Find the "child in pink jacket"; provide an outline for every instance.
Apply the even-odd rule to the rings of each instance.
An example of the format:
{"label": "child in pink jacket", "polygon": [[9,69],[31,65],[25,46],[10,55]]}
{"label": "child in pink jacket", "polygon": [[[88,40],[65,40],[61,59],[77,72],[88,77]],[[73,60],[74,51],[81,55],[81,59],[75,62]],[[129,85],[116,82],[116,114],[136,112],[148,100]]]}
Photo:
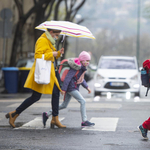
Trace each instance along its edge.
{"label": "child in pink jacket", "polygon": [[[74,59],[74,60],[80,67],[80,69],[79,70],[74,70],[76,69],[71,68],[66,76],[61,89],[65,92],[65,98],[62,104],[60,105],[59,106],[59,110],[67,107],[71,99],[71,97],[74,97],[80,104],[80,109],[82,121],[81,125],[82,127],[89,126],[94,126],[95,124],[90,122],[87,120],[86,109],[85,104],[86,102],[84,98],[79,91],[79,86],[82,85],[90,94],[91,92],[91,91],[86,82],[84,78],[84,75],[87,69],[86,68],[89,64],[90,59],[91,61],[91,57],[89,53],[85,51],[82,51],[79,56],[78,58]],[[44,112],[43,115],[43,124],[45,127],[46,122],[48,118],[51,114],[51,111],[47,112],[49,113]],[[78,71],[78,74],[77,72]]]}

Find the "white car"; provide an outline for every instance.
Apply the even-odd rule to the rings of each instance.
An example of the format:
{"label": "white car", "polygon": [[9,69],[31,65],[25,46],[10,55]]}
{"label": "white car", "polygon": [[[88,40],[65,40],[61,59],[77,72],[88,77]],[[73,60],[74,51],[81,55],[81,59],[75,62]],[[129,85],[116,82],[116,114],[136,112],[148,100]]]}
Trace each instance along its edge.
{"label": "white car", "polygon": [[98,67],[94,77],[94,96],[101,95],[102,93],[106,93],[110,92],[111,93],[125,93],[127,92],[134,93],[135,96],[140,96],[140,80],[139,71],[137,63],[136,57],[118,56],[102,56],[99,61]]}

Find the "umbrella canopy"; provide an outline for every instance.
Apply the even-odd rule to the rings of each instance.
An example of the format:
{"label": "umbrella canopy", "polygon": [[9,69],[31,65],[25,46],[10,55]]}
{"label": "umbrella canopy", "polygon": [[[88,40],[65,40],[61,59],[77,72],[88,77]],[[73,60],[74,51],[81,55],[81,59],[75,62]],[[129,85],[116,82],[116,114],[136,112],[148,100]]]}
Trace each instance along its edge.
{"label": "umbrella canopy", "polygon": [[34,28],[37,29],[45,31],[48,29],[62,30],[61,31],[61,33],[59,34],[63,35],[75,37],[86,38],[95,39],[95,38],[88,28],[87,28],[84,26],[79,25],[68,21],[46,21],[42,23],[36,27]]}

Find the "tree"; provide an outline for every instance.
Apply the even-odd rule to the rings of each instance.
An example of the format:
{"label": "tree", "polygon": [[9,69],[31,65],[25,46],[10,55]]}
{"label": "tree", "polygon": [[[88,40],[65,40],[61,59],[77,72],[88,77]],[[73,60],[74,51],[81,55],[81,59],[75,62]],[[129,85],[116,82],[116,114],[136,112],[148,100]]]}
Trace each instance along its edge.
{"label": "tree", "polygon": [[13,42],[11,55],[10,62],[10,66],[14,66],[16,62],[16,55],[19,45],[20,47],[20,53],[22,53],[22,34],[24,26],[27,20],[31,15],[33,13],[38,12],[42,5],[43,6],[45,4],[49,3],[49,0],[40,0],[38,1],[34,0],[34,5],[25,15],[23,9],[23,5],[22,1],[18,0],[14,0],[15,3],[17,7],[18,11],[19,18],[17,23],[15,32]]}
{"label": "tree", "polygon": [[[24,26],[28,18],[33,14],[35,14],[35,16],[33,28],[32,30],[34,34],[34,36],[35,42],[41,33],[42,32],[34,29],[35,27],[36,26],[45,21],[52,15],[52,11],[54,11],[54,17],[53,15],[54,20],[59,20],[59,12],[60,12],[64,11],[60,9],[63,7],[60,7],[62,2],[64,2],[65,10],[65,15],[63,19],[62,17],[62,20],[73,21],[74,18],[80,8],[82,7],[86,0],[81,0],[81,2],[77,2],[77,0],[69,0],[71,1],[63,0],[33,0],[33,7],[31,7],[27,13],[24,13],[23,8],[23,4],[21,0],[14,0],[15,3],[17,7],[18,11],[19,18],[16,27],[13,42],[11,55],[10,62],[10,66],[14,66],[16,62],[16,54],[19,49],[20,56],[21,55],[22,57],[22,44],[23,38],[22,34],[23,32]],[[65,48],[67,52],[67,47],[68,43],[66,38],[66,43]],[[59,48],[61,39],[58,43],[59,43],[57,48]],[[63,59],[65,56],[64,54]],[[82,19],[81,21],[83,21]]]}
{"label": "tree", "polygon": [[143,16],[148,19],[150,19],[150,4],[149,1],[147,5],[146,3],[143,11]]}
{"label": "tree", "polygon": [[[78,0],[69,0],[71,1],[66,0],[64,1],[65,3],[65,15],[63,20],[73,22],[74,19],[76,15],[79,10],[84,4],[86,0],[82,0],[79,4],[77,1]],[[58,12],[59,12],[58,9],[62,0],[59,0],[55,8],[55,11],[54,20],[58,20],[59,15]],[[64,59],[67,52],[68,45],[68,41],[67,39],[68,37],[65,38],[65,42],[64,49],[65,47],[65,52],[61,59]],[[60,46],[62,39],[62,37],[58,42],[57,49],[59,49],[61,45]],[[79,24],[85,20],[83,18],[76,23]]]}

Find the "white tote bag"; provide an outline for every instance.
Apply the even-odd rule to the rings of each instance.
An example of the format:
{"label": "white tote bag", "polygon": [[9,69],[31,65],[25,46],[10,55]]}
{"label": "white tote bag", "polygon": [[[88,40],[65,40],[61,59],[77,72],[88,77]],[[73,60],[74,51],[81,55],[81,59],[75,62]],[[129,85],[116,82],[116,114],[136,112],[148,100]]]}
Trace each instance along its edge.
{"label": "white tote bag", "polygon": [[44,55],[43,53],[42,58],[37,58],[36,61],[34,76],[34,79],[36,83],[41,84],[46,84],[50,83],[51,66],[51,61],[44,60]]}

